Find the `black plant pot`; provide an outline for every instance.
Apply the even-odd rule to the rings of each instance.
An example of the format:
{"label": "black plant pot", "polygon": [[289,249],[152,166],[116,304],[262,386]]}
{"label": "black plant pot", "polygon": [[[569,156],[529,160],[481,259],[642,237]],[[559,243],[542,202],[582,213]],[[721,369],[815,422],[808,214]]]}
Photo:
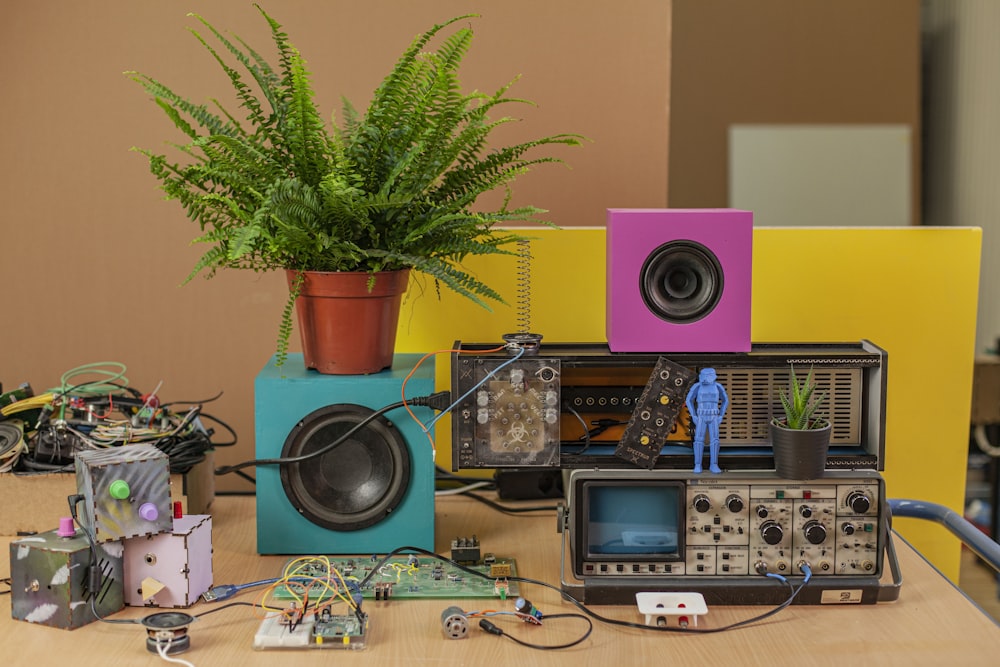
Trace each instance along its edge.
{"label": "black plant pot", "polygon": [[776,472],[781,478],[808,480],[822,477],[826,468],[832,425],[828,422],[825,428],[802,430],[784,428],[773,423],[770,426],[772,446]]}

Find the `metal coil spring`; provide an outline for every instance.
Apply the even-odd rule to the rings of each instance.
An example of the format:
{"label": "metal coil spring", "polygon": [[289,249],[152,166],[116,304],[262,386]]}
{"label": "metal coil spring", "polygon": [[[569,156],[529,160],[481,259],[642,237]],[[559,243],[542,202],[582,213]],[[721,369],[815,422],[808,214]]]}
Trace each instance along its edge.
{"label": "metal coil spring", "polygon": [[525,334],[531,331],[531,265],[532,257],[529,239],[521,239],[517,241],[518,247],[516,264],[516,275],[517,279],[516,292],[516,318],[519,332]]}

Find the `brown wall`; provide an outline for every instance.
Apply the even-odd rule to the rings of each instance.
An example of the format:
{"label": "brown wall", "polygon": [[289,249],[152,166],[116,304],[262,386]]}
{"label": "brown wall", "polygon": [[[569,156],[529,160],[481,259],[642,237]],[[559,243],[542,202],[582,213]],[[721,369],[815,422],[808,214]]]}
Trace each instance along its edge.
{"label": "brown wall", "polygon": [[756,0],[747,3],[730,0],[673,0],[673,14],[669,166],[671,207],[711,207],[728,205],[728,127],[734,123],[793,123],[906,124],[913,129],[912,211],[914,224],[920,221],[920,4],[918,0],[837,0]]}
{"label": "brown wall", "polygon": [[[132,145],[154,148],[181,138],[138,86],[121,74],[128,69],[150,74],[199,101],[228,93],[222,74],[186,29],[197,25],[185,12],[194,11],[266,50],[269,34],[248,0],[143,1],[107,0],[99,3],[57,2],[15,3],[0,24],[0,58],[3,87],[0,109],[0,279],[4,320],[0,343],[0,381],[9,388],[27,380],[39,391],[58,384],[62,373],[81,364],[113,360],[126,364],[132,386],[150,392],[162,379],[163,400],[195,400],[225,393],[205,410],[231,423],[239,433],[239,446],[219,451],[218,463],[232,463],[253,457],[253,379],[271,353],[286,292],[282,276],[230,273],[178,287],[201,253],[188,245],[196,231],[175,202],[164,203],[142,157],[128,151]],[[581,4],[567,0],[489,2],[376,0],[354,3],[319,0],[285,0],[264,4],[311,63],[321,107],[332,111],[344,94],[359,107],[412,38],[432,24],[467,12],[481,12],[464,79],[466,87],[492,90],[522,74],[512,93],[534,100],[538,106],[512,109],[523,116],[523,137],[574,131],[593,139],[585,148],[565,152],[571,170],[550,165],[528,175],[514,188],[519,201],[550,209],[552,221],[562,225],[602,225],[607,206],[666,206],[669,1],[635,0]],[[246,489],[243,482],[227,479],[220,486]]]}
{"label": "brown wall", "polygon": [[[196,232],[175,203],[164,203],[134,145],[155,148],[180,138],[124,70],[147,72],[199,101],[228,92],[220,72],[185,29],[197,25],[185,12],[196,12],[266,49],[268,32],[248,0],[198,0],[182,5],[166,0],[107,0],[100,3],[55,2],[17,3],[0,24],[3,102],[0,106],[0,284],[5,318],[0,339],[0,379],[8,388],[28,380],[38,391],[57,384],[62,373],[81,364],[112,360],[127,364],[131,385],[148,392],[161,381],[163,400],[194,400],[225,393],[205,410],[233,424],[240,436],[239,446],[219,452],[218,463],[240,462],[253,455],[253,379],[271,353],[286,292],[282,276],[231,272],[179,287],[200,253],[188,244]],[[494,89],[521,74],[513,92],[537,102],[537,108],[522,108],[524,137],[564,131],[586,134],[593,143],[564,154],[572,169],[548,166],[528,175],[516,186],[517,201],[549,208],[553,223],[603,226],[605,208],[667,206],[668,129],[671,206],[725,205],[725,128],[732,122],[907,122],[918,128],[917,1],[711,0],[672,0],[636,0],[581,3],[565,0],[491,2],[375,0],[363,3],[287,0],[267,6],[312,64],[320,105],[333,111],[343,93],[359,107],[413,36],[432,24],[466,12],[481,11],[464,79],[468,88]],[[224,480],[222,487],[247,488],[237,480]]]}

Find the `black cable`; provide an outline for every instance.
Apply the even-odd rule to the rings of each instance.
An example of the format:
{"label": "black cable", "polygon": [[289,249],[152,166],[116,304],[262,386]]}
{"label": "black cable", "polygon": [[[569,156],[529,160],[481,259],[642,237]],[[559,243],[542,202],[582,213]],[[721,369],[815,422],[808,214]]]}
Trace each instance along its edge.
{"label": "black cable", "polygon": [[419,407],[424,406],[439,410],[447,406],[450,392],[444,391],[427,396],[411,398],[405,402],[401,401],[385,406],[374,411],[359,422],[338,438],[319,449],[309,453],[293,457],[287,457],[264,459],[255,459],[228,466],[224,466],[216,469],[215,474],[220,475],[228,474],[247,467],[263,465],[282,465],[300,463],[324,455],[345,442],[357,432],[379,417],[390,411],[410,405]]}
{"label": "black cable", "polygon": [[485,478],[480,478],[476,477],[459,475],[444,469],[435,463],[435,480],[445,482],[454,482],[463,485],[482,482],[486,481],[490,481],[491,486],[495,486],[495,483]]}
{"label": "black cable", "polygon": [[580,423],[583,428],[584,432],[583,438],[585,443],[583,448],[574,454],[567,453],[568,456],[579,456],[588,450],[591,446],[591,441],[590,430],[586,422],[578,412],[570,406],[566,406],[568,410]]}
{"label": "black cable", "polygon": [[543,622],[547,622],[551,620],[565,618],[578,618],[583,620],[587,623],[588,627],[585,633],[580,637],[572,641],[556,645],[543,645],[530,643],[520,639],[504,631],[486,618],[480,619],[479,626],[488,633],[507,638],[522,646],[529,648],[540,650],[556,650],[569,648],[579,645],[589,637],[593,629],[593,624],[590,618],[582,614],[568,613],[545,615],[542,618]]}
{"label": "black cable", "polygon": [[293,457],[286,457],[263,459],[255,459],[228,466],[223,466],[216,469],[215,474],[220,475],[228,474],[244,468],[262,465],[282,465],[298,463],[315,458],[327,453],[345,442],[355,433],[369,424],[375,419],[390,411],[404,406],[404,403],[400,401],[374,411],[338,438],[321,448],[309,453]]}
{"label": "black cable", "polygon": [[209,614],[236,606],[242,606],[261,607],[263,606],[256,603],[241,601],[235,601],[219,606],[214,606],[203,612],[194,615],[194,618],[201,618]]}
{"label": "black cable", "polygon": [[108,619],[100,615],[97,609],[97,597],[103,585],[103,574],[100,569],[99,556],[95,539],[87,526],[79,520],[77,510],[78,504],[86,499],[82,494],[74,494],[67,497],[72,518],[86,536],[91,554],[91,560],[87,572],[87,580],[90,597],[89,603],[92,614],[98,621],[114,624],[137,624],[142,621],[135,619]]}
{"label": "black cable", "polygon": [[213,442],[214,447],[228,447],[236,445],[238,441],[238,436],[234,428],[227,423],[215,416],[201,411],[200,415],[202,418],[206,418],[216,423],[226,430],[232,437],[232,441],[222,442]]}
{"label": "black cable", "polygon": [[[710,634],[739,628],[761,621],[774,615],[791,605],[799,593],[809,580],[807,576],[800,585],[795,586],[785,578],[775,575],[764,575],[788,586],[790,591],[789,597],[777,606],[759,615],[716,628],[660,626],[652,626],[641,623],[608,618],[596,613],[569,593],[554,585],[538,580],[517,576],[506,577],[507,581],[537,585],[558,592],[562,598],[576,607],[587,616],[599,622],[609,625],[658,632],[673,632],[703,634]],[[363,588],[393,556],[411,552],[437,559],[470,575],[489,580],[496,579],[487,574],[470,568],[436,553],[415,546],[403,546],[393,550],[379,561],[358,585]]]}
{"label": "black cable", "polygon": [[516,507],[505,506],[483,497],[470,490],[461,492],[456,495],[462,495],[468,497],[486,505],[491,508],[502,513],[517,514],[527,513],[539,511],[558,511],[558,505],[546,506]]}
{"label": "black cable", "polygon": [[181,404],[182,405],[200,405],[218,400],[223,395],[223,391],[219,391],[217,394],[207,399],[191,401],[180,400],[176,400],[160,404],[160,408],[164,408],[173,405]]}

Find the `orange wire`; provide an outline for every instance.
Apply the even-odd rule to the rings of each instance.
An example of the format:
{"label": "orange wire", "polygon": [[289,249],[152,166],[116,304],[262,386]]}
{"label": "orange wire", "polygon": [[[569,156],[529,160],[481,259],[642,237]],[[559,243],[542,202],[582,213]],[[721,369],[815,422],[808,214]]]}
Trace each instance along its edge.
{"label": "orange wire", "polygon": [[414,366],[404,379],[401,386],[401,397],[404,407],[412,419],[420,426],[426,435],[433,450],[435,447],[433,439],[426,427],[417,417],[410,407],[407,401],[405,392],[407,383],[426,359],[434,355],[447,353],[468,354],[483,354],[499,352],[506,349],[507,345],[502,345],[493,349],[481,350],[469,350],[447,349],[439,350],[425,354]]}
{"label": "orange wire", "polygon": [[113,411],[113,396],[111,392],[108,393],[109,406],[106,412],[102,415],[94,415],[95,418],[100,419],[105,419],[109,418]]}

